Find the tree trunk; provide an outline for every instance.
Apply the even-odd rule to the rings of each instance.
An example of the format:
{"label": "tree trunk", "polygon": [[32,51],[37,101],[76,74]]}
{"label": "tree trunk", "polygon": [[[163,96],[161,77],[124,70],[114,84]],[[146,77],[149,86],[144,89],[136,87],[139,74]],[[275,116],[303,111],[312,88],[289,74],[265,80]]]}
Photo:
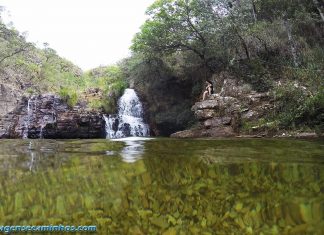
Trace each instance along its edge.
{"label": "tree trunk", "polygon": [[320,15],[323,22],[324,22],[324,14],[321,9],[319,4],[318,0],[313,0],[314,3]]}
{"label": "tree trunk", "polygon": [[237,34],[240,40],[243,47],[248,60],[250,60],[250,55],[248,47],[245,41],[242,36],[238,33],[238,32],[237,30]]}
{"label": "tree trunk", "polygon": [[269,49],[268,49],[266,41],[264,40],[260,37],[255,35],[254,37],[258,39],[263,46],[265,50],[267,53],[268,55],[269,53]]}
{"label": "tree trunk", "polygon": [[255,0],[251,0],[252,7],[253,17],[255,22],[257,22],[257,16],[256,7],[254,1]]}
{"label": "tree trunk", "polygon": [[298,65],[298,58],[296,49],[294,40],[292,36],[291,27],[291,25],[288,20],[285,19],[284,22],[284,24],[287,34],[290,47],[292,56],[293,58],[294,66],[297,67],[298,67],[299,63]]}

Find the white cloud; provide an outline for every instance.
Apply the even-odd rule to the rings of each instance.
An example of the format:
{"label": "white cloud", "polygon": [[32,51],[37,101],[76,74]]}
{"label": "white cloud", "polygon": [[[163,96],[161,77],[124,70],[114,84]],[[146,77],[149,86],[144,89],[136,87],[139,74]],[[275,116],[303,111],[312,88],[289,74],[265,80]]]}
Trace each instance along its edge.
{"label": "white cloud", "polygon": [[102,65],[114,63],[125,57],[129,54],[129,47],[134,34],[139,31],[139,27],[145,22],[145,10],[154,0],[52,0],[0,0],[0,6],[3,5],[10,11],[11,17],[15,27],[21,32],[28,31],[28,40],[42,45],[43,42],[48,42],[52,48],[56,50],[58,54],[72,61],[83,69],[88,69]]}

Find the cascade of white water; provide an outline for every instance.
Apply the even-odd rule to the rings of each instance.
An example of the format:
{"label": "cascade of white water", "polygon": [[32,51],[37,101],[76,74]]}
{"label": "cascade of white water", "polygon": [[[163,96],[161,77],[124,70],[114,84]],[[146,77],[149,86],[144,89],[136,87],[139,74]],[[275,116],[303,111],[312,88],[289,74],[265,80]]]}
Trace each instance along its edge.
{"label": "cascade of white water", "polygon": [[31,107],[31,98],[28,99],[27,108],[27,119],[26,121],[25,119],[24,126],[23,138],[26,139],[28,138],[29,131],[29,127],[32,114],[33,111]]}
{"label": "cascade of white water", "polygon": [[42,123],[40,130],[39,138],[42,139],[43,139],[43,129],[45,125],[43,124]]}
{"label": "cascade of white water", "polygon": [[123,95],[118,102],[118,115],[114,115],[104,116],[106,124],[106,137],[112,139],[116,138],[120,138],[132,136],[149,136],[149,126],[144,122],[143,117],[143,107],[136,93],[133,89],[126,89]]}
{"label": "cascade of white water", "polygon": [[106,134],[106,138],[110,139],[114,138],[115,134],[115,131],[113,129],[113,122],[115,119],[108,116],[104,115],[105,125]]}
{"label": "cascade of white water", "polygon": [[57,107],[60,107],[60,102],[59,98],[54,95],[45,94],[47,95],[34,95],[29,98],[26,105],[26,109],[25,114],[21,123],[22,138],[26,139],[31,138],[46,138],[48,133],[47,128],[47,124],[52,124],[56,122],[57,118]]}

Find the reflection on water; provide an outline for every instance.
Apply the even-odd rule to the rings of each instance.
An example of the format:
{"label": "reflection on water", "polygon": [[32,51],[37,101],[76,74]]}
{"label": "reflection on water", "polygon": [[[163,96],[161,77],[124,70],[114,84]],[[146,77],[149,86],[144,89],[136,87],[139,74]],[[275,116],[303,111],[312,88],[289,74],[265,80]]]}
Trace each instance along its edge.
{"label": "reflection on water", "polygon": [[132,163],[142,158],[142,156],[144,153],[144,141],[152,140],[152,138],[140,137],[131,137],[127,138],[114,139],[111,141],[120,141],[125,143],[125,145],[121,151],[120,150],[120,154],[123,160],[124,161],[128,163]]}
{"label": "reflection on water", "polygon": [[98,140],[68,140],[64,141],[44,140],[0,140],[0,224],[39,225],[55,224],[98,225],[98,234],[262,234],[321,234],[324,229],[324,151],[323,141],[270,140],[216,140],[124,139],[120,141]]}
{"label": "reflection on water", "polygon": [[28,148],[29,153],[30,157],[30,161],[28,163],[28,167],[31,172],[34,168],[35,170],[36,164],[36,153],[33,148],[32,146],[32,142],[30,142]]}

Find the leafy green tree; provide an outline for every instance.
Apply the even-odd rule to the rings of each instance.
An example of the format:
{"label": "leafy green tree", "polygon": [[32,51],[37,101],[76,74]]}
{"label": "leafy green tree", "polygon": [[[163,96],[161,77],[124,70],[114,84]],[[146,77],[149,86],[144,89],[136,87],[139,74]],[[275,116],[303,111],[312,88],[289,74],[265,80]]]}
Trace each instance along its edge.
{"label": "leafy green tree", "polygon": [[8,29],[4,23],[0,22],[0,65],[5,62],[5,60],[27,51],[31,50],[34,46],[32,43],[27,43],[24,36],[17,31],[13,29]]}
{"label": "leafy green tree", "polygon": [[275,50],[279,47],[288,47],[294,65],[298,66],[300,62],[298,47],[300,47],[296,33],[300,25],[305,24],[311,24],[321,19],[312,0],[299,0],[295,1],[285,0],[280,0],[276,1],[272,0],[263,1],[259,0],[244,0],[238,1],[216,0],[158,0],[146,11],[149,18],[142,27],[140,32],[134,37],[132,49],[136,52],[143,52],[147,55],[153,56],[158,53],[165,55],[171,54],[179,51],[184,52],[190,52],[195,55],[200,59],[201,64],[214,71],[220,66],[225,67],[233,61],[256,58],[261,51],[270,54],[272,49]]}
{"label": "leafy green tree", "polygon": [[205,10],[206,5],[202,2],[196,1],[179,0],[175,1],[167,0],[163,0],[159,1],[156,1],[147,11],[149,18],[142,27],[141,32],[136,35],[132,48],[136,52],[143,52],[147,54],[153,54],[157,53],[168,54],[178,51],[189,52],[198,57],[204,66],[211,68],[210,63],[217,59],[215,53],[217,50],[214,45],[219,38],[215,33],[219,30],[214,27],[214,23],[212,22],[209,14]]}

